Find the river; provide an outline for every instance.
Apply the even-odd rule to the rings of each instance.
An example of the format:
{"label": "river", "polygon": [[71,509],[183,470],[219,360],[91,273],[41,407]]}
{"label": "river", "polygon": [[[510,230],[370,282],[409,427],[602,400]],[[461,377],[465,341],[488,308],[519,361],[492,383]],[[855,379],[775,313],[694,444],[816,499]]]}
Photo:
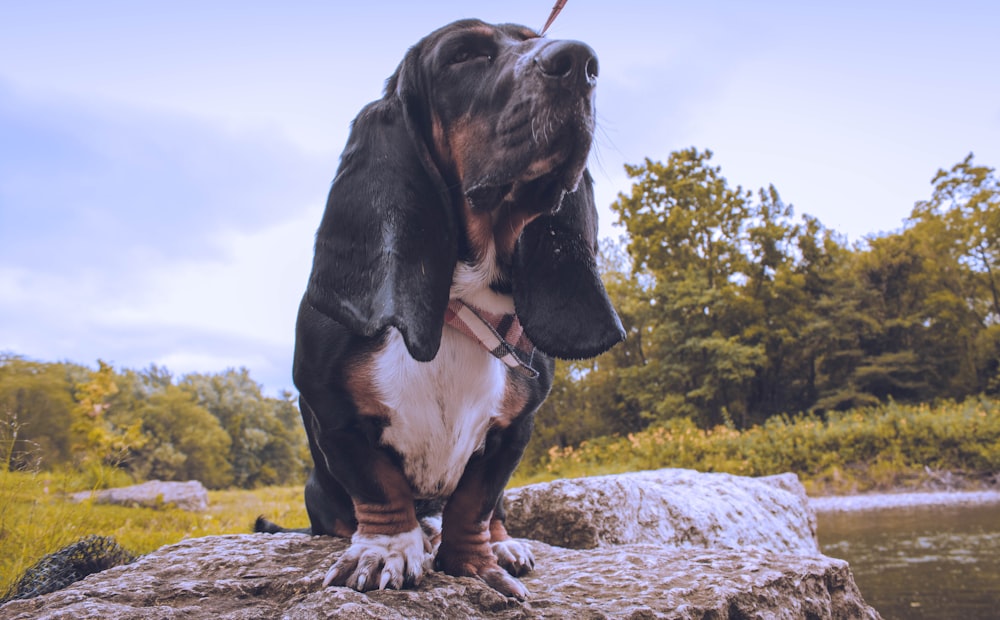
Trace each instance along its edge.
{"label": "river", "polygon": [[818,534],[821,547],[825,554],[848,561],[864,598],[887,620],[995,620],[1000,618],[1000,500],[983,503],[960,504],[945,502],[935,505],[916,505],[912,502],[901,502],[902,506],[877,508],[878,503],[836,511],[822,510],[818,511]]}

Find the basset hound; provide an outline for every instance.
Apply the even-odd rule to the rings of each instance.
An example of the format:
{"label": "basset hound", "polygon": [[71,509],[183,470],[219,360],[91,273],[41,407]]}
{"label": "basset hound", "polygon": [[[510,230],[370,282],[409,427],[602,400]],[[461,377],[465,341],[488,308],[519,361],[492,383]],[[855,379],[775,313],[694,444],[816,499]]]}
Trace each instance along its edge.
{"label": "basset hound", "polygon": [[[523,599],[529,594],[517,577],[534,568],[529,546],[510,538],[504,526],[503,491],[529,440],[534,413],[551,389],[554,357],[577,359],[595,356],[623,339],[625,333],[596,270],[597,218],[587,161],[594,130],[594,94],[599,63],[591,48],[580,42],[548,39],[523,26],[462,20],[431,33],[411,48],[386,84],[384,96],[363,109],[353,123],[317,234],[312,272],[298,313],[293,374],[314,465],[304,491],[311,533],[349,537],[352,544],[331,566],[323,583],[363,590],[415,586],[429,569],[479,578],[505,595]],[[257,531],[286,531],[261,517]]]}

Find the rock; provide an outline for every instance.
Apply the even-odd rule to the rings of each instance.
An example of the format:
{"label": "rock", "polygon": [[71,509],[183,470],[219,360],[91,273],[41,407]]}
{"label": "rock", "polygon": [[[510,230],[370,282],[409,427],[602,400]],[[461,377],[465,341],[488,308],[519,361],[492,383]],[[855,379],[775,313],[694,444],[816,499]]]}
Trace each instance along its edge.
{"label": "rock", "polygon": [[658,618],[682,619],[815,618],[879,618],[878,614],[864,603],[845,562],[820,555],[793,555],[752,551],[685,551],[652,544],[632,544],[585,550],[562,549],[537,542],[532,543],[537,562],[536,570],[522,580],[532,594],[525,604],[504,597],[477,580],[430,573],[415,590],[360,593],[344,588],[321,588],[322,579],[333,557],[348,547],[345,539],[288,534],[251,534],[196,538],[163,548],[132,563],[95,574],[61,591],[28,600],[12,601],[0,608],[4,620],[133,618],[137,619],[200,618],[216,620],[350,618],[388,619],[491,618],[503,619]]}
{"label": "rock", "polygon": [[757,479],[724,474],[706,474],[690,470],[666,469],[618,475],[560,480],[513,489],[506,494],[507,528],[512,535],[575,549],[589,549],[611,545],[646,543],[683,548],[736,550],[748,548],[777,553],[819,554],[815,516],[809,505],[804,489],[794,474]]}
{"label": "rock", "polygon": [[169,482],[155,480],[132,486],[76,493],[71,496],[73,500],[78,502],[93,498],[93,502],[130,506],[139,506],[159,508],[169,505],[185,510],[196,512],[202,512],[208,510],[208,492],[199,481]]}
{"label": "rock", "polygon": [[564,618],[773,619],[880,618],[864,601],[845,562],[820,555],[815,538],[815,520],[795,476],[752,479],[680,470],[663,470],[534,485],[508,491],[508,523],[515,536],[530,538],[537,569],[521,579],[532,594],[525,603],[506,598],[479,581],[431,572],[415,590],[360,593],[346,588],[321,588],[322,578],[334,559],[348,547],[345,539],[294,534],[218,536],[187,540],[161,549],[132,563],[93,575],[58,592],[27,600],[11,601],[0,608],[0,619],[57,618],[207,618],[215,619],[410,618]]}

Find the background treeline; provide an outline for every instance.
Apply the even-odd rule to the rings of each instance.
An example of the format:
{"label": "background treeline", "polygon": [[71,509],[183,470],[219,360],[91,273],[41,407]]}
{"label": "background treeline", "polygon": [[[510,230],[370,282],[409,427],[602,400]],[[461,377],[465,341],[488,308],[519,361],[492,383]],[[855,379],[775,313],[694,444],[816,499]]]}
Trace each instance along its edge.
{"label": "background treeline", "polygon": [[595,360],[559,364],[554,390],[537,418],[536,435],[526,457],[530,468],[546,463],[550,447],[564,448],[598,436],[626,435],[686,418],[700,428],[748,429],[781,414],[812,413],[816,416],[889,402],[910,403],[963,399],[972,395],[1000,393],[1000,185],[993,169],[974,164],[972,156],[933,177],[930,199],[917,203],[900,231],[875,235],[853,245],[809,215],[796,219],[773,186],[754,192],[731,186],[711,162],[712,152],[690,149],[672,153],[666,162],[650,161],[627,168],[634,185],[611,206],[626,233],[620,242],[604,246],[604,278],[628,331],[628,341]]}
{"label": "background treeline", "polygon": [[[210,488],[244,487],[298,483],[303,480],[310,459],[298,411],[290,393],[277,398],[265,397],[245,368],[214,375],[190,374],[176,380],[164,369],[154,366],[142,371],[117,370],[100,361],[96,370],[70,363],[41,363],[10,355],[0,355],[0,471],[73,469],[91,473],[96,486],[149,479],[178,480],[198,479]],[[100,478],[125,473],[115,481]]]}
{"label": "background treeline", "polygon": [[831,411],[822,416],[773,416],[761,425],[740,431],[721,425],[710,429],[698,428],[689,418],[678,418],[623,437],[601,437],[573,446],[550,448],[544,466],[518,473],[515,485],[554,479],[609,474],[672,467],[755,477],[795,471],[811,496],[908,489],[919,490],[944,490],[988,488],[1000,484],[1000,400],[979,397],[960,402],[943,402],[937,405],[893,403],[843,412]]}
{"label": "background treeline", "polygon": [[[666,161],[627,167],[634,185],[611,206],[625,232],[619,241],[604,244],[601,260],[605,282],[628,331],[628,341],[594,360],[559,363],[552,394],[541,409],[520,476],[548,472],[565,449],[599,437],[617,437],[690,423],[690,428],[741,431],[803,413],[824,424],[847,419],[830,414],[852,410],[870,418],[880,403],[960,402],[972,396],[1000,395],[1000,182],[991,168],[974,164],[972,155],[933,177],[931,197],[916,204],[900,231],[873,235],[853,245],[811,216],[796,217],[773,186],[753,192],[729,185],[707,151],[689,149],[672,153]],[[0,354],[0,470],[72,468],[102,476],[121,471],[133,479],[200,480],[212,489],[300,483],[311,461],[292,394],[266,398],[245,369],[213,375],[193,374],[176,379],[162,368],[118,371],[101,361],[96,369],[67,363],[44,363]]]}

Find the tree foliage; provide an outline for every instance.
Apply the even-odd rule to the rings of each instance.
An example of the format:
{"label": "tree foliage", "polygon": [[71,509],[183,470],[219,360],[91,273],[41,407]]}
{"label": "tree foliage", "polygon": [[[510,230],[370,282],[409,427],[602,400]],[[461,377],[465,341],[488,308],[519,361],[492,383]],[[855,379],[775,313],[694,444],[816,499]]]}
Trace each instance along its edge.
{"label": "tree foliage", "polygon": [[933,176],[931,199],[917,203],[902,229],[851,245],[812,216],[797,217],[773,186],[753,192],[729,184],[707,150],[688,149],[672,153],[665,163],[649,160],[626,169],[634,184],[611,206],[626,234],[619,246],[605,247],[604,279],[628,332],[628,341],[593,361],[559,365],[553,394],[543,407],[538,424],[541,429],[528,459],[542,458],[549,446],[563,448],[600,435],[623,435],[679,418],[692,420],[702,427],[748,428],[783,414],[842,411],[892,401],[914,403],[1000,392],[1000,184],[993,169],[975,164],[971,155],[958,164]]}
{"label": "tree foliage", "polygon": [[277,398],[265,397],[246,369],[228,371],[216,375],[190,374],[176,381],[166,369],[154,365],[143,371],[119,370],[100,360],[96,370],[74,364],[33,362],[14,355],[0,356],[0,453],[6,469],[111,467],[123,470],[137,480],[153,479],[174,480],[198,479],[211,488],[234,486],[248,488],[270,484],[287,484],[302,481],[309,457],[298,413],[288,393]]}
{"label": "tree foliage", "polygon": [[23,469],[37,466],[51,467],[66,463],[71,459],[72,440],[70,430],[73,419],[74,399],[70,368],[64,364],[48,364],[26,360],[22,356],[0,355],[0,438],[2,445],[3,469]]}
{"label": "tree foliage", "polygon": [[[692,422],[701,428],[747,429],[790,414],[809,413],[822,416],[887,402],[914,403],[1000,393],[1000,183],[994,169],[974,163],[972,155],[933,176],[930,198],[916,204],[901,229],[852,244],[811,216],[798,217],[773,186],[753,191],[729,184],[709,152],[691,148],[672,153],[665,162],[650,160],[626,168],[633,185],[611,205],[625,234],[619,242],[603,242],[599,259],[605,284],[626,328],[628,340],[594,360],[558,362],[552,393],[540,410],[525,460],[537,464],[560,450],[598,436],[626,436],[649,427]],[[198,478],[212,487],[281,484],[301,480],[310,461],[299,416],[290,394],[266,398],[245,369],[175,378],[164,368],[118,371],[100,361],[96,370],[73,364],[34,362],[11,354],[0,356],[0,464],[1,468],[115,466],[137,477]]]}

